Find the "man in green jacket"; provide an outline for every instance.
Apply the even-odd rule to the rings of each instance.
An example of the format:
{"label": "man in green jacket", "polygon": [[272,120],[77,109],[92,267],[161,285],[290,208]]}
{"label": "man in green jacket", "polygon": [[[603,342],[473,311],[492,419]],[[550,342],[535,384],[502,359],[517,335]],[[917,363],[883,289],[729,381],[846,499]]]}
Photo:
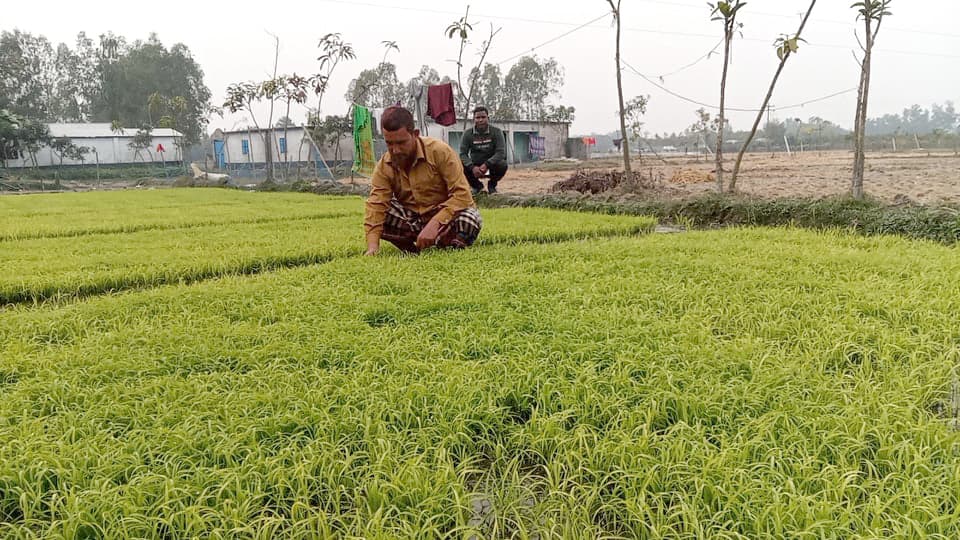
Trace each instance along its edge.
{"label": "man in green jacket", "polygon": [[464,173],[474,194],[480,193],[484,189],[480,178],[489,175],[487,187],[488,193],[493,194],[497,192],[497,184],[505,175],[508,168],[506,160],[505,139],[503,132],[499,129],[489,125],[489,117],[488,110],[481,106],[473,110],[475,124],[473,128],[466,130],[460,143],[460,158],[464,167]]}

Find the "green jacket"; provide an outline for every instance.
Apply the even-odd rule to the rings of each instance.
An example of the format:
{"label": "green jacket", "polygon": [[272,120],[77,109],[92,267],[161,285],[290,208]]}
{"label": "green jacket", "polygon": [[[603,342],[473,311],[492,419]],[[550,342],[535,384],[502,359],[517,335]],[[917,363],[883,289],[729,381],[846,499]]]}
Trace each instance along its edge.
{"label": "green jacket", "polygon": [[476,132],[474,127],[466,130],[462,138],[460,146],[460,159],[464,165],[478,165],[485,163],[489,166],[498,165],[504,163],[506,159],[505,148],[505,137],[501,130],[492,126],[488,126],[488,130],[484,132]]}

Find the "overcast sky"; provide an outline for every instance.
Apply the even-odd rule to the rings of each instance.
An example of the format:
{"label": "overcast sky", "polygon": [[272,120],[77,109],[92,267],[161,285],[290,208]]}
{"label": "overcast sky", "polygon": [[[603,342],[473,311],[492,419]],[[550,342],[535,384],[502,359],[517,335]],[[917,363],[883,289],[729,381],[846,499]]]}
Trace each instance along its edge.
{"label": "overcast sky", "polygon": [[[383,58],[382,40],[396,41],[401,51],[389,55],[403,81],[413,77],[424,63],[455,77],[458,43],[443,34],[447,25],[461,16],[470,2],[459,0],[311,0],[303,2],[275,2],[240,0],[221,2],[171,0],[133,4],[127,0],[49,1],[5,3],[0,30],[20,29],[73,45],[78,30],[93,36],[111,30],[133,41],[155,31],[166,46],[183,41],[202,67],[215,104],[219,105],[230,82],[267,79],[273,67],[273,33],[281,38],[279,72],[316,73],[317,39],[328,32],[338,32],[355,47],[359,58],[339,66],[323,105],[323,114],[345,114],[349,107],[343,97],[349,81],[363,69],[375,66]],[[487,59],[507,71],[517,56],[559,37],[534,51],[540,57],[555,57],[566,72],[560,103],[576,107],[575,134],[604,133],[618,128],[614,39],[606,0],[486,0],[472,3],[470,21],[476,25],[477,46],[491,24],[500,29]],[[682,98],[713,106],[718,104],[722,55],[703,58],[722,38],[721,22],[711,22],[705,0],[623,0],[623,61],[676,95],[657,87],[627,68],[623,73],[625,98],[650,94],[646,128],[655,133],[679,131],[694,122],[697,105]],[[960,3],[956,0],[892,0],[892,15],[881,29],[874,57],[870,117],[899,112],[913,104],[960,102]],[[852,53],[858,51],[852,0],[819,0],[804,35],[808,43],[789,61],[772,101],[778,119],[819,116],[847,127],[852,126],[859,69]],[[728,86],[728,108],[757,109],[778,63],[771,43],[780,35],[795,32],[810,0],[751,0],[742,12],[743,36],[737,36]],[[211,128],[244,125],[250,121],[240,114],[212,119]],[[731,113],[734,128],[747,129],[755,113]],[[812,103],[807,102],[853,89],[846,93]],[[300,123],[305,112],[290,115]],[[257,116],[264,123],[266,112]]]}

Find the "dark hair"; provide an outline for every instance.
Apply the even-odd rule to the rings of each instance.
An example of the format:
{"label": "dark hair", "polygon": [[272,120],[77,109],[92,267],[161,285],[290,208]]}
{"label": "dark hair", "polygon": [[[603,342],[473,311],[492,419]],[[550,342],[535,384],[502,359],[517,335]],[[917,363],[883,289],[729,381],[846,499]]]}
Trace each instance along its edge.
{"label": "dark hair", "polygon": [[487,108],[483,106],[478,106],[473,110],[473,114],[475,115],[480,112],[487,113],[489,117],[489,112]]}
{"label": "dark hair", "polygon": [[405,127],[411,133],[416,129],[413,114],[408,110],[399,106],[393,106],[386,109],[382,115],[381,124],[382,129],[388,131],[397,131]]}

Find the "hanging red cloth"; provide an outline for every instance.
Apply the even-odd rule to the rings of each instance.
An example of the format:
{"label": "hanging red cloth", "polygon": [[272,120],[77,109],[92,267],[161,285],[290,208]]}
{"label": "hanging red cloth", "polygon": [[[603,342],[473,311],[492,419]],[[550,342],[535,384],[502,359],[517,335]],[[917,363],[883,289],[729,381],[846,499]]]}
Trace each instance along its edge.
{"label": "hanging red cloth", "polygon": [[456,116],[452,83],[430,86],[428,89],[428,95],[427,114],[437,122],[440,126],[449,126],[456,123]]}

